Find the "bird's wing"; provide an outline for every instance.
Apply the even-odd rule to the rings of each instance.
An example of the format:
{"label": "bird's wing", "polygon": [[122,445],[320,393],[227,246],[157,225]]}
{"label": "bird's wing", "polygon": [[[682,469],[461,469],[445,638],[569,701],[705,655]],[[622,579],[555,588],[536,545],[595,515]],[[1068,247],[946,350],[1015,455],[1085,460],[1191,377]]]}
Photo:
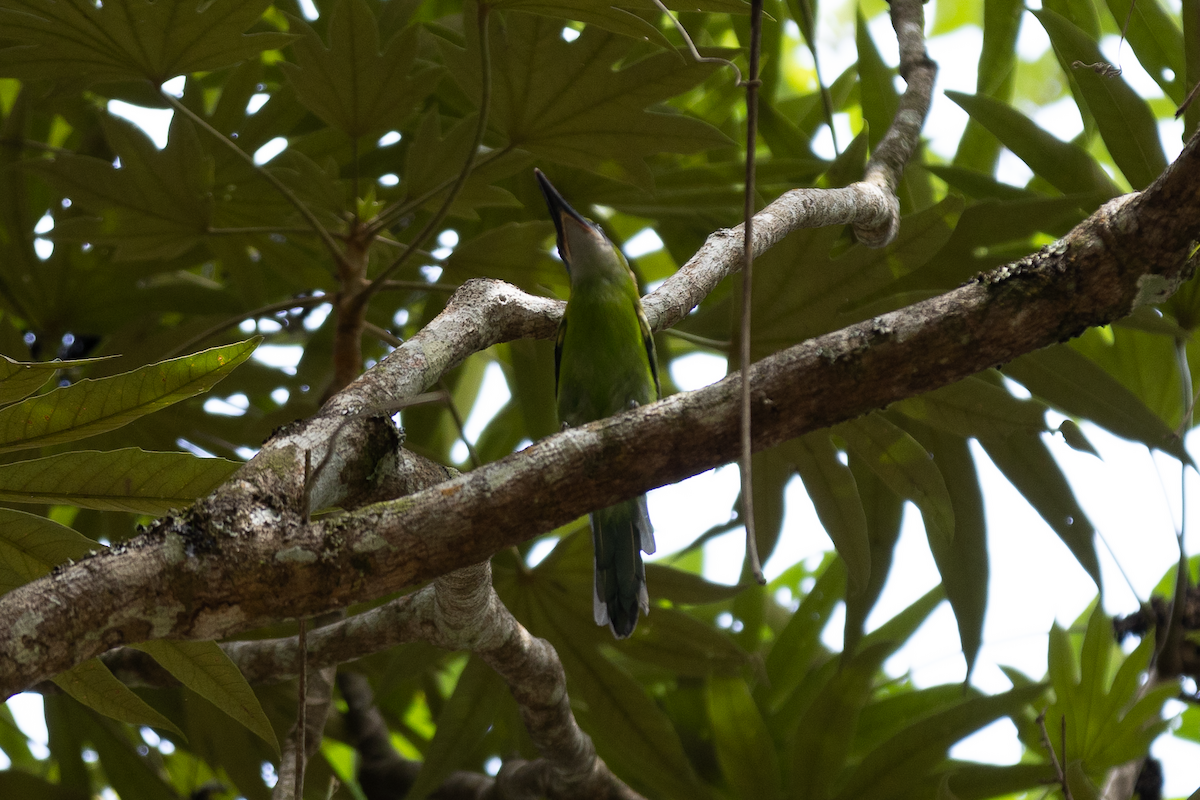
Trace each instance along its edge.
{"label": "bird's wing", "polygon": [[657,363],[656,348],[652,332],[642,306],[640,300],[635,298],[635,308],[643,340],[645,346],[654,383],[655,391],[655,399],[661,399],[662,396]]}
{"label": "bird's wing", "polygon": [[562,352],[564,343],[567,321],[565,313],[558,328],[555,344],[554,358],[555,366],[555,397],[557,398],[559,391],[560,372]]}

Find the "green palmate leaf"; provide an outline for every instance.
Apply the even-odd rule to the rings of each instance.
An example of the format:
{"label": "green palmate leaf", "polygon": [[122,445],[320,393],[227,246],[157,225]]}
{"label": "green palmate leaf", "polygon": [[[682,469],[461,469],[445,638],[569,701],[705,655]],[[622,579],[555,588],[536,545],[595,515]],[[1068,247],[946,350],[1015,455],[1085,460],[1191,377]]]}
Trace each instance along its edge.
{"label": "green palmate leaf", "polygon": [[[646,110],[651,106],[701,84],[716,67],[670,53],[656,53],[618,70],[613,67],[626,57],[627,41],[594,26],[588,26],[574,42],[563,41],[561,22],[533,15],[511,14],[503,29],[492,31],[493,92],[488,124],[506,137],[508,144],[547,159],[594,170],[607,160],[620,165],[626,180],[650,180],[643,158],[661,153],[687,153],[728,145],[728,138],[707,123],[678,113],[669,114]],[[442,50],[455,80],[474,98],[480,92],[478,56],[443,42]],[[474,28],[468,28],[468,50],[475,51]]]}
{"label": "green palmate leaf", "polygon": [[843,562],[834,560],[830,563],[801,602],[799,607],[776,638],[766,659],[768,683],[760,689],[765,698],[763,707],[775,713],[802,681],[820,650],[820,634],[828,622],[833,609],[844,595],[846,583],[846,569]]}
{"label": "green palmate leaf", "polygon": [[136,513],[163,514],[174,508],[185,506],[211,491],[236,471],[240,463],[217,458],[200,458],[189,453],[147,452],[134,447],[109,452],[81,451],[65,453],[45,458],[0,465],[0,501],[16,503],[62,503],[100,510],[130,511]]}
{"label": "green palmate leaf", "polygon": [[884,484],[875,473],[861,463],[861,458],[852,457],[849,464],[866,519],[871,560],[870,579],[862,592],[847,595],[844,641],[844,653],[853,654],[862,638],[866,619],[881,593],[892,563],[895,546],[899,536],[904,501]]}
{"label": "green palmate leaf", "polygon": [[982,437],[979,441],[993,462],[1055,532],[1099,587],[1100,573],[1094,538],[1095,530],[1076,499],[1068,481],[1041,438],[1032,434],[1018,434],[1005,438]]}
{"label": "green palmate leaf", "polygon": [[1057,731],[1065,724],[1067,739],[1066,747],[1072,761],[1079,763],[1080,774],[1102,781],[1104,771],[1118,764],[1144,756],[1151,742],[1166,726],[1160,715],[1162,704],[1177,692],[1177,686],[1170,682],[1147,691],[1140,697],[1139,676],[1147,666],[1153,650],[1153,637],[1146,637],[1136,650],[1125,659],[1110,682],[1109,664],[1116,648],[1111,636],[1111,623],[1098,604],[1090,615],[1080,656],[1076,659],[1067,632],[1055,625],[1050,636],[1049,673],[1057,700],[1046,712],[1046,725]]}
{"label": "green palmate leaf", "polygon": [[[659,28],[639,14],[658,13],[658,9],[647,0],[627,0],[619,4],[598,3],[593,0],[498,0],[491,5],[497,8],[513,9],[560,19],[575,20],[636,39],[653,38],[665,45],[672,46]],[[669,8],[687,11],[701,11],[738,14],[746,14],[749,10],[748,4],[742,0],[669,0],[664,4]]]}
{"label": "green palmate leaf", "polygon": [[[981,200],[1010,201],[1044,199],[1027,189],[999,182],[989,173],[980,172],[955,166],[927,165],[928,170],[945,181],[950,186],[969,197]],[[983,130],[973,119],[968,122],[969,129]],[[994,136],[984,130],[983,134],[995,140]]]}
{"label": "green palmate leaf", "polygon": [[[112,788],[121,797],[138,798],[138,800],[178,800],[178,795],[165,782],[150,761],[137,753],[131,731],[97,716],[85,707],[68,700],[70,709],[69,715],[70,723],[82,739],[88,740],[99,757],[99,761]],[[137,745],[145,746],[138,740]]]}
{"label": "green palmate leaf", "polygon": [[97,712],[116,720],[134,725],[146,725],[170,731],[182,736],[182,732],[168,719],[144,701],[123,683],[98,659],[93,658],[53,678],[53,682],[74,699]]}
{"label": "green palmate leaf", "polygon": [[[1080,684],[1076,699],[1082,701],[1078,710],[1076,730],[1081,744],[1094,740],[1105,724],[1106,698],[1113,647],[1111,623],[1098,603],[1089,618],[1080,655]],[[1072,752],[1086,755],[1086,751],[1074,750]],[[1121,698],[1126,701],[1132,698]]]}
{"label": "green palmate leaf", "polygon": [[1190,458],[1168,425],[1122,384],[1100,366],[1068,345],[1057,345],[1019,357],[1004,367],[1004,373],[1020,382],[1035,395],[1075,417],[1088,419],[1118,435],[1165,451],[1176,457],[1190,462]]}
{"label": "green palmate leaf", "polygon": [[859,59],[857,66],[860,79],[863,113],[869,128],[869,141],[873,150],[887,131],[898,106],[898,95],[893,82],[895,71],[884,62],[870,35],[861,7],[857,7],[856,28],[856,42]]}
{"label": "green palmate leaf", "polygon": [[1078,800],[1099,800],[1100,793],[1097,785],[1085,771],[1081,759],[1071,759],[1068,763],[1065,770],[1067,781],[1067,786],[1071,793],[1072,798],[1078,798]]}
{"label": "green palmate leaf", "polygon": [[207,390],[247,359],[262,339],[256,337],[245,342],[209,349],[195,354],[153,364],[127,373],[96,380],[86,379],[0,410],[0,453],[76,440],[118,428],[140,417]]}
{"label": "green palmate leaf", "polygon": [[[436,109],[432,109],[422,117],[409,146],[404,165],[404,183],[401,188],[409,199],[426,198],[426,208],[442,203],[453,179],[457,177],[463,160],[473,144],[477,119],[473,113],[455,123],[443,134],[441,127],[441,118]],[[470,219],[478,219],[477,209],[487,207],[516,207],[522,204],[507,190],[494,183],[528,167],[534,158],[522,151],[501,155],[474,168],[450,208],[450,214]],[[492,229],[482,231],[461,247],[492,233]],[[542,249],[538,242],[531,245],[532,249]],[[520,265],[509,267],[521,273]],[[510,231],[500,236],[512,236]],[[519,226],[531,223],[513,223]]]}
{"label": "green palmate leaf", "polygon": [[842,463],[827,431],[818,431],[799,438],[788,444],[787,450],[794,462],[821,522],[847,566],[851,596],[865,590],[871,576],[872,558],[867,520],[854,476],[846,465]]}
{"label": "green palmate leaf", "polygon": [[597,628],[586,619],[563,618],[560,610],[544,609],[554,628],[549,638],[561,658],[568,677],[570,693],[586,704],[586,709],[575,709],[580,725],[590,732],[602,758],[616,769],[633,776],[661,795],[704,798],[708,796],[686,757],[678,736],[669,721],[637,681],[610,662],[590,642]]}
{"label": "green palmate leaf", "polygon": [[175,258],[198,243],[207,231],[212,211],[214,160],[202,148],[193,124],[179,113],[172,120],[167,146],[160,151],[140,129],[123,119],[105,115],[99,118],[106,139],[120,158],[119,169],[110,161],[86,155],[60,154],[54,158],[25,162],[25,167],[39,174],[79,206],[98,216],[71,216],[58,222],[51,237],[56,240],[114,244],[118,259]]}
{"label": "green palmate leaf", "polygon": [[654,596],[681,604],[701,604],[718,602],[732,598],[743,590],[745,586],[718,584],[710,582],[695,574],[655,563],[647,563],[645,567],[648,585],[653,587]]}
{"label": "green palmate leaf", "polygon": [[1043,687],[1037,686],[1023,689],[1015,689],[999,695],[969,699],[951,708],[916,721],[867,754],[836,796],[837,800],[871,800],[895,796],[945,758],[948,748],[963,737],[1001,717],[1014,714],[1041,695]]}
{"label": "green palmate leaf", "polygon": [[[963,206],[962,197],[952,196],[935,205],[903,218],[897,239],[886,249],[868,248],[858,243],[836,257],[829,255],[840,234],[836,228],[798,230],[755,260],[752,354],[756,359],[864,317],[861,311],[851,307],[856,299],[889,285],[922,266],[949,241]],[[853,165],[854,180],[861,174],[861,164]]]}
{"label": "green palmate leaf", "polygon": [[1013,795],[1056,783],[1056,776],[1051,764],[1018,764],[1010,766],[998,766],[987,764],[963,764],[959,762],[951,765],[944,778],[954,796],[960,800],[984,800],[992,797]]}
{"label": "green palmate leaf", "polygon": [[955,706],[966,699],[983,696],[977,689],[968,685],[954,684],[943,684],[913,691],[906,691],[874,697],[862,710],[855,736],[852,752],[859,753],[870,752],[915,721]]}
{"label": "green palmate leaf", "polygon": [[953,541],[949,543],[930,537],[930,545],[948,599],[955,614],[969,679],[982,641],[982,628],[987,605],[989,569],[983,498],[973,459],[966,440],[957,435],[910,423],[910,430],[936,460],[949,490],[954,512],[955,532]]}
{"label": "green palmate leaf", "polygon": [[0,771],[0,795],[13,798],[36,798],[36,800],[89,800],[91,794],[84,790],[70,788],[57,783],[53,783],[30,772],[17,769]]}
{"label": "green palmate leaf", "polygon": [[[652,37],[661,44],[670,45],[658,28],[629,9],[607,4],[596,3],[588,0],[499,0],[494,5],[499,8],[513,9],[555,18],[576,20],[609,31],[637,39],[646,39]],[[633,6],[634,2],[621,5]],[[560,30],[563,24],[557,21]]]}
{"label": "green palmate leaf", "polygon": [[739,677],[712,677],[707,684],[706,701],[718,763],[736,797],[771,799],[780,795],[781,789],[781,775],[774,742],[743,678]]}
{"label": "green palmate leaf", "polygon": [[[1074,68],[1073,75],[1112,157],[1134,189],[1145,189],[1167,166],[1154,115],[1149,106],[1120,76],[1099,74],[1085,65],[1107,63],[1094,40],[1065,18],[1049,10],[1033,12],[1045,28],[1060,59]],[[1085,66],[1073,67],[1077,62]]]}
{"label": "green palmate leaf", "polygon": [[1100,193],[1107,197],[1116,196],[1120,191],[1095,160],[1082,147],[1062,141],[1038,126],[1032,120],[1005,104],[987,97],[947,91],[946,95],[961,107],[1029,166],[1032,171],[1066,194],[1083,194]]}
{"label": "green palmate leaf", "polygon": [[19,362],[0,354],[0,405],[7,404],[26,397],[35,392],[47,383],[58,370],[95,363],[107,359],[101,358],[64,361],[58,360],[47,362]]}
{"label": "green palmate leaf", "polygon": [[992,434],[1004,436],[1020,431],[1035,432],[1045,430],[1045,405],[1037,401],[1023,401],[1014,397],[1003,388],[977,377],[971,377],[916,397],[904,399],[892,407],[913,419],[941,430],[967,437]]}
{"label": "green palmate leaf", "polygon": [[[978,93],[1005,102],[1011,98],[1017,58],[1015,46],[1021,23],[1023,4],[1017,0],[1000,0],[984,4],[983,43],[979,56],[977,86]],[[1000,149],[999,142],[976,121],[970,120],[954,156],[954,167],[975,169],[988,174],[992,174]]]}
{"label": "green palmate leaf", "polygon": [[1093,39],[1098,39],[1101,31],[1101,25],[1098,10],[1093,0],[1046,0],[1044,6],[1067,19],[1084,31]]}
{"label": "green palmate leaf", "polygon": [[916,630],[947,597],[944,588],[939,584],[880,627],[863,637],[862,642],[864,647],[872,645],[878,642],[889,641],[898,647],[909,639]]}
{"label": "green palmate leaf", "polygon": [[47,574],[52,567],[69,560],[81,558],[91,552],[103,549],[103,546],[71,529],[43,517],[9,509],[0,509],[0,593],[6,592]]}
{"label": "green palmate leaf", "polygon": [[[1179,430],[1183,423],[1183,412],[1189,404],[1182,401],[1184,389],[1181,383],[1177,347],[1174,335],[1166,336],[1127,326],[1114,326],[1106,330],[1095,328],[1085,331],[1084,335],[1070,344],[1072,348],[1098,365],[1135,396],[1172,430]],[[1172,444],[1178,440],[1172,433]]]}
{"label": "green palmate leaf", "polygon": [[438,788],[453,770],[464,767],[466,760],[483,740],[495,718],[502,695],[506,690],[504,682],[494,670],[476,657],[472,657],[459,677],[454,692],[444,705],[438,717],[435,734],[424,754],[424,761],[415,781],[409,789],[406,797],[419,800]]}
{"label": "green palmate leaf", "polygon": [[[594,568],[589,536],[584,526],[565,538],[529,575],[507,584],[496,584],[501,597],[533,635],[548,639],[558,653],[567,675],[569,690],[580,725],[591,735],[602,758],[619,774],[630,776],[662,796],[708,797],[685,754],[677,732],[640,683],[600,653],[599,644],[612,644],[611,634],[593,623],[591,595]],[[644,637],[660,609],[655,609],[634,636]]]}
{"label": "green palmate leaf", "polygon": [[[750,658],[729,634],[680,611],[667,608],[655,608],[645,635],[634,637],[624,643],[621,649],[622,654],[634,660],[661,667],[676,674],[704,677],[714,674],[728,675],[736,673]],[[660,597],[655,586],[654,597]]]}
{"label": "green palmate leaf", "polygon": [[784,446],[753,454],[752,473],[753,482],[752,490],[756,524],[755,529],[757,550],[763,563],[769,560],[776,547],[783,529],[785,507],[784,494],[796,471],[789,458],[788,449]]}
{"label": "green palmate leaf", "polygon": [[560,296],[569,295],[568,275],[562,264],[554,260],[543,246],[553,235],[553,225],[540,221],[510,223],[491,228],[459,245],[447,259],[441,280],[456,283],[477,277],[486,277],[504,280],[534,293],[546,294],[548,290]]}
{"label": "green palmate leaf", "polygon": [[1165,700],[1175,696],[1177,688],[1171,681],[1142,692],[1139,683],[1153,652],[1153,636],[1147,636],[1123,662],[1110,682],[1109,664],[1116,648],[1112,641],[1111,622],[1097,603],[1088,621],[1078,665],[1066,634],[1059,628],[1051,632],[1051,677],[1054,682],[1056,701],[1046,713],[1046,723],[1059,727],[1066,716],[1068,746],[1087,774],[1099,778],[1111,767],[1145,755],[1148,747],[1166,725],[1159,714]]}
{"label": "green palmate leaf", "polygon": [[184,685],[209,701],[262,739],[279,754],[279,747],[275,734],[257,698],[242,674],[216,642],[155,640],[130,645],[147,653]]}
{"label": "green palmate leaf", "polygon": [[29,738],[16,723],[11,710],[7,705],[1,705],[0,710],[0,748],[10,760],[11,764],[18,769],[32,768],[36,770],[38,760],[33,755],[29,747]]}
{"label": "green palmate leaf", "polygon": [[280,33],[243,34],[245,30],[258,21],[269,4],[269,0],[213,0],[201,3],[190,0],[106,0],[102,4],[84,0],[1,0],[0,5],[0,27],[6,38],[20,43],[0,50],[0,74],[25,79],[63,78],[84,79],[91,82],[149,80],[156,86],[175,76],[197,71],[218,69],[258,55],[263,50],[281,47],[293,37]]}
{"label": "green palmate leaf", "polygon": [[[179,695],[179,702],[186,711],[185,729],[192,750],[207,763],[224,770],[239,794],[250,800],[271,800],[271,792],[262,781],[261,764],[271,759],[274,754],[266,743],[243,727],[232,723],[227,716],[210,703],[189,690],[183,689]],[[279,700],[279,713],[285,718],[294,718],[295,692],[287,690],[288,684],[279,684],[276,696]]]}
{"label": "green palmate leaf", "polygon": [[43,703],[49,750],[59,769],[59,784],[64,788],[78,793],[89,800],[92,796],[92,786],[87,766],[80,755],[84,745],[79,728],[71,719],[73,710],[83,711],[78,703],[64,694],[44,695]]}
{"label": "green palmate leaf", "polygon": [[381,53],[379,25],[367,2],[363,0],[338,0],[328,19],[329,48],[325,47],[316,32],[301,19],[290,18],[290,26],[303,36],[292,45],[296,64],[285,62],[280,64],[302,103],[328,124],[355,138],[397,126],[408,116],[415,104],[436,87],[439,67],[415,65],[418,27],[412,26],[392,38]]}
{"label": "green palmate leaf", "polygon": [[954,510],[943,477],[927,451],[907,433],[877,413],[834,427],[834,432],[845,440],[850,449],[897,494],[913,501],[922,512],[930,539],[939,538],[948,545],[954,538]]}
{"label": "green palmate leaf", "polygon": [[883,661],[894,649],[892,643],[883,642],[865,649],[846,663],[821,691],[800,721],[793,746],[791,796],[797,800],[823,800],[828,797],[845,764],[858,725],[859,715],[870,696],[874,679]]}

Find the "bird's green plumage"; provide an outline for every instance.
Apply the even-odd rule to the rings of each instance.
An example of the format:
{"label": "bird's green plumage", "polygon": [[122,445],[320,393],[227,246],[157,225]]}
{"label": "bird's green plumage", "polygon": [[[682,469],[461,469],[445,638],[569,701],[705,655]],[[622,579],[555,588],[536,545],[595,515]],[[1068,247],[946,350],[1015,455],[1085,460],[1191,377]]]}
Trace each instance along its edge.
{"label": "bird's green plumage", "polygon": [[[558,248],[571,277],[571,293],[560,325],[556,347],[556,390],[559,421],[566,426],[582,425],[658,399],[659,388],[653,340],[642,309],[636,282],[620,250],[607,239],[599,228],[576,213],[540,173],[536,172],[558,231]],[[654,553],[654,541],[644,495],[594,512],[591,517],[595,555],[595,617],[597,624],[609,624],[616,637],[624,638],[634,631],[640,611],[648,612],[648,598],[641,552]]]}

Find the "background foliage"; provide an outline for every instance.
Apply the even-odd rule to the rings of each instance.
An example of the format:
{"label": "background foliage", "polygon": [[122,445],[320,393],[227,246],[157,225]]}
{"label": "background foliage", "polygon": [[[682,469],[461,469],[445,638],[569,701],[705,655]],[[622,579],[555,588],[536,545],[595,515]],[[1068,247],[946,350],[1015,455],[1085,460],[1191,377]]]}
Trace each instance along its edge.
{"label": "background foliage", "polygon": [[[356,247],[375,277],[433,220],[438,245],[403,263],[369,305],[362,368],[440,311],[454,286],[474,276],[503,278],[531,292],[566,297],[566,276],[549,252],[553,233],[531,175],[535,163],[621,243],[651,226],[663,245],[632,260],[646,286],[667,277],[714,229],[738,223],[744,114],[730,73],[673,52],[682,41],[651,3],[492,2],[491,98],[483,151],[444,220],[436,217],[471,145],[481,91],[475,6],[455,1],[335,0],[304,10],[291,1],[0,0],[0,394],[0,591],[34,579],[65,559],[133,537],[137,524],[212,490],[278,426],[315,412],[332,377],[333,319],[326,301],[340,291],[341,259]],[[863,418],[788,442],[756,457],[755,498],[763,559],[774,550],[782,527],[784,487],[798,474],[840,555],[740,591],[703,582],[701,548],[646,569],[656,608],[632,639],[618,643],[591,622],[591,550],[579,524],[555,532],[556,549],[532,569],[510,552],[494,557],[497,591],[525,626],[553,644],[564,662],[576,715],[616,774],[650,797],[981,798],[1032,791],[1055,776],[1033,718],[1066,719],[1075,797],[1093,792],[1108,767],[1145,754],[1170,687],[1133,702],[1150,644],[1125,657],[1098,613],[1052,635],[1047,681],[1012,672],[1013,690],[992,697],[958,685],[918,689],[880,667],[944,598],[953,606],[968,664],[979,650],[989,566],[981,492],[967,442],[975,438],[1098,582],[1094,530],[1044,442],[1051,434],[1087,451],[1079,419],[1191,462],[1180,441],[1189,423],[1200,293],[1194,280],[1159,308]],[[1048,0],[1034,14],[1054,48],[1036,64],[1016,57],[1020,2],[938,3],[932,30],[982,26],[978,93],[950,95],[971,117],[952,160],[927,153],[905,173],[901,236],[887,250],[867,250],[839,228],[797,232],[757,261],[752,350],[756,357],[944,290],[1055,239],[1114,195],[1145,187],[1168,163],[1157,127],[1200,76],[1200,28],[1160,1]],[[127,798],[266,796],[277,744],[294,714],[290,685],[247,687],[213,643],[150,644],[145,649],[188,688],[131,691],[95,660],[58,677],[44,700],[50,753],[37,753],[0,707],[1,795],[81,798],[108,788]],[[814,40],[810,3],[769,1],[765,29],[758,204],[793,186],[839,186],[856,179],[896,108],[896,80],[866,22],[887,10],[879,0],[854,6],[857,64],[821,85],[802,44]],[[496,756],[534,756],[513,702],[496,676],[464,656],[409,644],[348,666],[368,675],[399,752],[425,762],[418,795],[454,769],[485,770]],[[554,432],[552,344],[518,340],[476,355],[443,379],[453,404],[405,410],[406,446],[464,470]],[[920,509],[944,584],[876,631],[862,627],[887,578],[905,501]],[[676,328],[657,337],[667,392],[672,361],[696,352],[727,354],[734,338],[732,285],[723,285]],[[692,0],[679,16],[704,50],[743,60],[749,27],[741,0]],[[1026,748],[1024,762],[1009,768],[953,761],[946,752],[960,738],[1004,715],[1014,719]],[[309,776],[309,796],[361,797],[342,720],[334,718]],[[1165,96],[1147,101],[1119,77],[1070,66],[1101,62],[1097,41],[1120,31],[1128,15],[1126,59],[1142,63]],[[474,406],[488,365],[499,365],[512,396],[467,449],[455,419]],[[1085,130],[1067,143],[1039,128],[1024,111],[1062,97],[1077,103]],[[175,111],[166,143],[156,143],[114,111],[120,102]],[[1024,161],[1034,176],[1022,187],[995,179],[1002,147]],[[830,652],[819,636],[839,603],[845,602],[845,653]],[[827,160],[830,113],[854,134]],[[1194,709],[1177,734],[1200,740]],[[1049,408],[1069,417],[1055,433],[1045,422]]]}

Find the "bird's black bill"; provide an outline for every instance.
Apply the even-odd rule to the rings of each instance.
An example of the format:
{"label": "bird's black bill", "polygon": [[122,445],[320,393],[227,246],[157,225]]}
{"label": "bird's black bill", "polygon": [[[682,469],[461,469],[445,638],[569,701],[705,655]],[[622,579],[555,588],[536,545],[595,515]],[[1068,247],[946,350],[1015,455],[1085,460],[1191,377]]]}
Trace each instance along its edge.
{"label": "bird's black bill", "polygon": [[557,246],[561,259],[569,265],[570,261],[569,253],[566,245],[563,228],[564,218],[569,217],[585,227],[591,227],[590,223],[571,207],[540,170],[535,168],[535,174],[546,202],[556,229],[557,237]]}

